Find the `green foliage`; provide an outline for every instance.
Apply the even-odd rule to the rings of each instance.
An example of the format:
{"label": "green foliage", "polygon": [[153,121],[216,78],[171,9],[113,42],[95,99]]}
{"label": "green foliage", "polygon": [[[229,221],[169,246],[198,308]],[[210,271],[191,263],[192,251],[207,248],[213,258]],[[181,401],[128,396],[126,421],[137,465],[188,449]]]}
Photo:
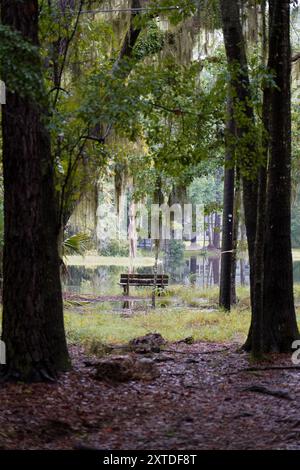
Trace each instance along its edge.
{"label": "green foliage", "polygon": [[127,257],[129,254],[129,249],[128,242],[126,241],[122,242],[118,240],[111,240],[105,247],[101,247],[100,252],[99,254],[103,256],[122,256]]}
{"label": "green foliage", "polygon": [[208,175],[205,175],[201,177],[195,178],[188,189],[189,197],[193,204],[203,204],[207,209],[208,213],[215,211],[220,211],[221,207],[221,200],[219,201],[217,200],[222,198],[222,181],[220,181],[212,174]]}
{"label": "green foliage", "polygon": [[198,13],[201,23],[206,30],[213,31],[222,29],[220,10],[219,0],[198,0]]}
{"label": "green foliage", "polygon": [[35,101],[43,101],[44,93],[40,60],[39,49],[28,41],[24,39],[20,33],[13,30],[7,26],[0,24],[0,51],[1,73],[1,78],[5,83],[8,91],[12,92],[16,92],[21,96],[29,98]]}
{"label": "green foliage", "polygon": [[154,20],[147,24],[145,28],[140,35],[140,36],[134,49],[134,57],[140,61],[145,58],[157,53],[160,52],[164,45],[164,34],[159,28],[157,22]]}
{"label": "green foliage", "polygon": [[179,264],[183,261],[185,248],[184,241],[180,240],[171,239],[168,244],[168,255],[170,263]]}
{"label": "green foliage", "polygon": [[[184,254],[185,246],[183,240],[177,240],[171,239],[168,243],[166,252],[165,257],[165,271],[170,272],[174,274],[182,269],[182,265],[184,264]],[[163,294],[168,296],[168,291]]]}
{"label": "green foliage", "polygon": [[[56,174],[56,185],[63,223],[67,221],[78,201],[105,173],[112,174],[116,166],[121,166],[126,174],[134,177],[134,200],[151,199],[159,176],[162,180],[166,197],[168,189],[176,184],[187,186],[197,177],[189,193],[194,202],[204,203],[208,211],[220,209],[216,204],[216,188],[212,177],[207,177],[207,183],[198,180],[199,176],[215,173],[216,168],[223,165],[226,110],[227,86],[229,79],[241,76],[244,72],[233,64],[228,73],[223,46],[213,52],[213,57],[183,65],[167,47],[167,35],[160,26],[160,20],[168,21],[172,35],[187,26],[193,17],[208,32],[220,27],[219,0],[153,0],[146,6],[152,11],[135,16],[135,24],[142,28],[131,59],[122,60],[116,71],[113,67],[128,26],[129,15],[81,15],[77,18],[78,2],[42,2],[39,23],[41,48],[35,47],[9,28],[0,24],[0,59],[2,63],[1,76],[10,90],[35,99],[49,97],[50,109],[49,129],[51,134]],[[236,161],[243,175],[254,177],[261,162],[263,129],[261,123],[262,90],[266,86],[274,86],[273,74],[261,65],[261,50],[253,46],[249,52],[249,64],[252,98],[251,103],[246,103],[254,110],[256,125],[249,120],[243,107],[235,105],[234,114],[240,128],[247,129],[242,138],[233,138]],[[293,166],[296,190],[300,146],[295,144],[299,127],[299,110],[295,107],[293,117]],[[113,128],[112,138],[104,143],[103,138]],[[46,89],[44,93],[41,75],[41,63]],[[256,143],[249,155],[250,142]],[[56,82],[61,72],[59,90]]]}
{"label": "green foliage", "polygon": [[155,8],[157,8],[157,16],[162,14],[167,16],[170,22],[175,25],[188,18],[197,11],[198,5],[198,0],[152,0],[149,4],[149,8],[151,8],[150,16],[153,16],[155,13]]}
{"label": "green foliage", "polygon": [[248,63],[248,70],[241,69],[238,63],[229,64],[227,80],[228,84],[243,81],[246,85],[249,75],[251,100],[241,101],[236,94],[235,86],[229,88],[230,95],[233,105],[233,115],[238,130],[236,136],[227,133],[228,145],[234,147],[233,158],[231,165],[236,165],[239,169],[241,175],[249,179],[255,178],[261,165],[265,165],[264,156],[265,156],[264,145],[266,137],[266,131],[263,126],[262,118],[263,92],[265,88],[271,88],[275,86],[274,75],[272,71],[262,64],[261,52],[258,48],[252,48]]}
{"label": "green foliage", "polygon": [[64,254],[67,255],[77,255],[75,254],[83,255],[87,251],[89,244],[90,240],[90,236],[86,234],[82,233],[78,233],[71,236],[64,240],[63,245]]}

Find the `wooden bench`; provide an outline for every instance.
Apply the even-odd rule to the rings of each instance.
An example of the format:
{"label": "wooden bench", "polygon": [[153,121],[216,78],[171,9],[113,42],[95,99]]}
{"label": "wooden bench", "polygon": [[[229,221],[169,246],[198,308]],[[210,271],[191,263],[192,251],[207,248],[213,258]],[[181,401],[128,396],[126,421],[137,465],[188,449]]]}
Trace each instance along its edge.
{"label": "wooden bench", "polygon": [[[121,274],[120,281],[120,285],[123,286],[124,291],[124,295],[129,295],[129,286],[145,287],[150,286],[154,286],[155,276],[154,274]],[[168,286],[169,282],[169,276],[164,274],[157,274],[156,287],[163,289]]]}

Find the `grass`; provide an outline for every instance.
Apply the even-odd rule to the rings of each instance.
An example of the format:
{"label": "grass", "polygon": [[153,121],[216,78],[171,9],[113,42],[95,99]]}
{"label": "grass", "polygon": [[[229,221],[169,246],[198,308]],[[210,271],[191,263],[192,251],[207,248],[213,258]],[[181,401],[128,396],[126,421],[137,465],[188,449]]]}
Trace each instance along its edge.
{"label": "grass", "polygon": [[211,312],[193,311],[189,309],[172,309],[165,308],[125,318],[118,314],[100,313],[86,313],[82,315],[67,312],[65,316],[67,335],[69,342],[83,345],[89,349],[96,343],[107,344],[124,344],[136,336],[144,335],[150,332],[158,332],[169,341],[176,341],[191,336],[196,340],[201,340],[213,342],[244,341],[248,330],[250,318],[249,311],[241,313],[235,309],[231,314],[220,311]]}
{"label": "grass", "polygon": [[[238,295],[240,299],[239,307],[235,309],[229,314],[217,308],[218,292],[217,288],[204,289],[181,286],[171,286],[165,294],[157,299],[158,308],[154,310],[147,308],[138,311],[126,317],[120,312],[113,311],[109,303],[86,305],[81,308],[79,313],[71,306],[65,311],[65,321],[68,340],[71,343],[82,344],[89,351],[101,350],[101,345],[112,344],[125,344],[133,338],[151,332],[158,332],[169,341],[175,341],[191,336],[196,340],[215,342],[223,342],[232,341],[243,342],[247,334],[250,321],[250,313],[247,302],[249,290],[243,287],[238,287]],[[180,302],[180,307],[175,307],[176,303]],[[162,304],[165,308],[159,308]],[[143,295],[147,293],[144,289]]]}
{"label": "grass", "polygon": [[[250,308],[249,287],[237,287],[238,306],[229,313],[220,310],[217,305],[218,299],[218,288],[214,287],[205,290],[195,287],[189,287],[181,286],[171,286],[165,294],[157,298],[157,306],[156,311],[146,307],[134,312],[129,316],[124,316],[121,311],[113,311],[113,306],[109,302],[83,305],[76,308],[71,305],[65,309],[65,321],[68,340],[71,343],[82,344],[88,352],[102,351],[104,346],[108,344],[125,344],[135,337],[152,332],[158,332],[169,341],[176,341],[191,336],[197,341],[218,342],[227,342],[234,341],[242,344],[248,332],[250,321]],[[295,284],[294,288],[296,305],[300,300],[300,284]],[[149,296],[151,290],[143,289],[143,296]],[[300,308],[297,313],[298,324],[300,329]]]}

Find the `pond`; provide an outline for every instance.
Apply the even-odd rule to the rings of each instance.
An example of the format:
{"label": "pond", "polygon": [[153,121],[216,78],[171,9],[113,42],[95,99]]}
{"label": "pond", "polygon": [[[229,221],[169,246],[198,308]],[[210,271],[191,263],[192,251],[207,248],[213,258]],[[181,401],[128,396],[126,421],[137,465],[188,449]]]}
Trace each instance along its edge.
{"label": "pond", "polygon": [[[128,266],[113,265],[99,265],[97,266],[85,265],[81,263],[80,265],[68,265],[68,275],[65,279],[64,286],[64,291],[72,293],[83,294],[104,295],[121,294],[122,290],[119,284],[120,274],[128,272]],[[181,260],[166,257],[160,261],[159,268],[159,273],[165,273],[170,275],[170,284],[192,285],[204,288],[218,285],[220,277],[220,258],[216,256],[208,257],[201,255],[195,255],[187,257],[186,254]],[[245,285],[249,284],[249,263],[244,259],[237,260],[237,269],[236,274],[237,284]],[[135,266],[135,272],[149,274],[153,272],[152,266]],[[298,276],[300,280],[300,261],[299,263]]]}
{"label": "pond", "polygon": [[[122,289],[119,285],[120,274],[128,272],[128,266],[113,265],[114,261],[110,259],[111,265],[103,265],[93,266],[81,264],[68,266],[68,275],[65,279],[63,288],[65,292],[81,294],[106,295],[117,295],[122,293]],[[190,285],[206,288],[219,285],[220,275],[220,257],[215,256],[209,257],[201,255],[195,255],[187,257],[186,254],[181,260],[166,257],[160,262],[159,269],[159,273],[165,273],[170,275],[170,284]],[[243,259],[237,260],[236,277],[236,281],[238,285],[249,285],[249,264],[247,260]],[[294,283],[300,283],[300,261],[294,261],[293,265],[294,277]],[[149,257],[146,262],[147,266],[137,266],[134,272],[141,273],[153,273],[153,268],[149,264]]]}

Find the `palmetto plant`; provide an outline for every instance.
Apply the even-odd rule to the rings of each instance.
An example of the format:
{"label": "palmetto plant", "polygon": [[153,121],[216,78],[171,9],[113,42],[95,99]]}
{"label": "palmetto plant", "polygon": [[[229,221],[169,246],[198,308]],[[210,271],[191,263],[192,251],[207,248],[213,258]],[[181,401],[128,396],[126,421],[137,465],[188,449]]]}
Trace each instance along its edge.
{"label": "palmetto plant", "polygon": [[83,255],[86,250],[87,250],[89,242],[90,242],[90,237],[88,234],[84,233],[77,233],[73,235],[64,240],[63,245],[63,252],[64,256],[75,254],[79,255]]}

